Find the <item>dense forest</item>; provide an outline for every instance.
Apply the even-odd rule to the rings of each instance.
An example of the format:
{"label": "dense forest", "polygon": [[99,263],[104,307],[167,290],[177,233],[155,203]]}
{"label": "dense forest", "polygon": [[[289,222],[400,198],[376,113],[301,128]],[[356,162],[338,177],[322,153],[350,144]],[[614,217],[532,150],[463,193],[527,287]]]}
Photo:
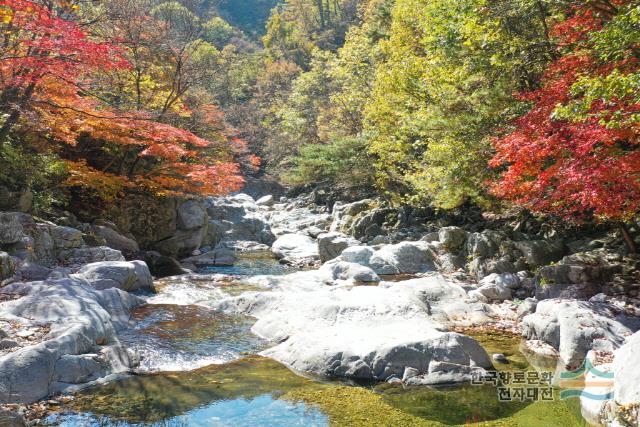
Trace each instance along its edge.
{"label": "dense forest", "polygon": [[32,202],[37,213],[79,205],[96,210],[132,192],[161,196],[176,194],[221,194],[241,188],[244,175],[267,175],[293,185],[322,185],[348,193],[375,194],[395,204],[429,205],[445,209],[471,204],[494,210],[515,205],[575,221],[626,222],[636,217],[640,207],[640,161],[638,115],[640,111],[640,2],[633,0],[283,0],[182,0],[48,1],[1,0],[2,40],[0,71],[2,123],[0,130],[0,189],[4,205]]}

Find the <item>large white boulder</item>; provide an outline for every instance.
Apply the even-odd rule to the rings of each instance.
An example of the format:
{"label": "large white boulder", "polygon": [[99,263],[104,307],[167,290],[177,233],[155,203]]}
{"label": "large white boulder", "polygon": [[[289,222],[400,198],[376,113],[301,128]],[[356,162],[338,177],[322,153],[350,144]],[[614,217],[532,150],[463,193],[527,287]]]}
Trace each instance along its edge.
{"label": "large white boulder", "polygon": [[380,277],[370,268],[359,264],[340,261],[338,262],[332,262],[324,264],[319,271],[323,273],[327,272],[331,280],[352,280],[356,282],[365,282],[372,283],[381,281]]}
{"label": "large white boulder", "polygon": [[[466,295],[464,289],[438,275],[404,282],[385,282],[377,286],[326,286],[311,277],[318,272],[304,272],[291,275],[264,279],[263,285],[270,287],[270,292],[252,292],[229,298],[215,306],[219,309],[247,314],[258,319],[252,329],[256,334],[279,344],[261,353],[286,364],[299,371],[350,377],[384,380],[392,376],[403,377],[405,370],[411,368],[419,371],[419,381],[425,384],[466,381],[472,369],[491,367],[490,358],[478,343],[466,336],[445,331],[448,325],[456,325],[468,315],[473,323],[489,321],[490,315],[485,312],[485,304],[469,302],[466,309],[461,309],[457,302],[464,303]],[[325,265],[341,265],[336,261]]]}
{"label": "large white boulder", "polygon": [[340,256],[345,249],[352,246],[360,245],[359,241],[342,233],[333,232],[321,234],[317,237],[318,241],[318,247],[320,259],[322,262],[326,262]]}
{"label": "large white boulder", "polygon": [[468,294],[471,296],[483,300],[499,301],[510,300],[512,297],[512,288],[516,288],[520,285],[520,280],[517,275],[508,273],[502,274],[498,274],[494,273],[482,279],[479,283],[479,287]]}
{"label": "large white boulder", "polygon": [[265,206],[269,207],[274,205],[275,201],[273,196],[271,195],[267,195],[262,197],[256,201],[256,205],[261,206]]}
{"label": "large white boulder", "polygon": [[319,259],[318,245],[314,239],[307,235],[301,234],[286,234],[281,236],[273,243],[272,248],[273,253],[279,258],[285,258],[294,261],[302,261],[300,262],[315,260]]}
{"label": "large white boulder", "polygon": [[369,266],[370,260],[375,252],[374,248],[367,246],[353,246],[355,247],[350,247],[344,250],[340,256],[338,257],[338,261],[342,261],[355,263],[367,266]]}
{"label": "large white boulder", "polygon": [[102,290],[112,288],[116,288],[126,291],[149,290],[153,290],[153,278],[146,263],[142,261],[115,261],[111,262],[99,262],[86,265],[78,270],[77,275],[87,280],[95,289]]}
{"label": "large white boulder", "polygon": [[582,364],[588,352],[594,350],[611,352],[623,345],[626,338],[632,334],[640,328],[640,318],[626,314],[611,304],[572,300],[549,299],[541,301],[537,304],[535,313],[524,317],[522,325],[524,336],[529,340],[540,340],[552,346],[559,351],[560,358],[569,367],[577,368]]}
{"label": "large white boulder", "polygon": [[386,245],[376,250],[370,247],[362,246],[356,246],[350,247],[344,250],[337,260],[357,263],[371,268],[378,274],[386,275],[405,274],[434,271],[436,270],[435,259],[435,254],[427,242],[403,242],[395,245]]}
{"label": "large white boulder", "polygon": [[[421,373],[423,383],[437,384],[467,381],[471,378],[461,367],[474,368],[487,368],[491,366],[491,361],[483,348],[473,339],[462,334],[443,332],[431,329],[408,335],[401,324],[386,323],[384,324],[365,324],[341,325],[347,329],[325,328],[317,330],[314,334],[296,335],[277,346],[264,352],[263,355],[276,359],[299,371],[334,376],[368,379],[385,380],[393,376],[402,377],[406,369],[414,369]],[[436,373],[438,364],[444,361],[457,365],[456,374],[445,378]],[[318,341],[324,345],[318,346]]]}
{"label": "large white boulder", "polygon": [[638,364],[640,352],[640,332],[636,332],[615,354],[615,358],[613,364],[615,398],[618,403],[623,405],[640,404],[640,364]]}
{"label": "large white boulder", "polygon": [[12,284],[2,289],[2,294],[21,295],[22,298],[0,304],[0,316],[27,325],[50,325],[50,331],[45,341],[21,348],[0,358],[0,403],[30,403],[44,398],[51,394],[65,390],[73,384],[89,381],[111,374],[129,370],[137,364],[137,357],[121,346],[115,333],[116,329],[125,325],[129,317],[129,310],[144,302],[140,299],[118,289],[96,290],[85,280],[76,278],[53,281]]}

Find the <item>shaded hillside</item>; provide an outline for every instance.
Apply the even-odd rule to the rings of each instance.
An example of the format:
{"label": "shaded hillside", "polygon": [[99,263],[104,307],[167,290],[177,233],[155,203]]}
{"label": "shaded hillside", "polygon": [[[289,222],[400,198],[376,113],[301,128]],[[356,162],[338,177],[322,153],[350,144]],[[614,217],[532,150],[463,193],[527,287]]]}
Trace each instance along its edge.
{"label": "shaded hillside", "polygon": [[278,4],[279,0],[213,0],[208,2],[212,4],[220,12],[221,16],[234,26],[239,28],[248,34],[256,35],[260,35],[264,33],[265,24],[269,17],[272,8]]}

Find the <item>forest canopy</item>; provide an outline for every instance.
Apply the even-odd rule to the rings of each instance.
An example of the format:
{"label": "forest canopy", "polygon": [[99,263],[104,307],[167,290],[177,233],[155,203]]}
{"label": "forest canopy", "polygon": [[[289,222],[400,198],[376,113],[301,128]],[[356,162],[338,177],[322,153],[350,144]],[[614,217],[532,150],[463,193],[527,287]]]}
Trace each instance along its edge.
{"label": "forest canopy", "polygon": [[640,152],[638,145],[640,98],[640,2],[636,0],[281,0],[118,0],[106,2],[1,0],[0,23],[3,27],[0,72],[2,123],[0,130],[1,178],[5,191],[16,192],[26,183],[39,197],[43,208],[73,200],[105,203],[132,191],[158,196],[181,194],[217,195],[237,190],[243,186],[242,174],[268,175],[293,185],[324,185],[338,191],[374,194],[393,204],[427,205],[448,209],[470,203],[491,209],[514,205],[576,221],[629,221],[640,211]]}

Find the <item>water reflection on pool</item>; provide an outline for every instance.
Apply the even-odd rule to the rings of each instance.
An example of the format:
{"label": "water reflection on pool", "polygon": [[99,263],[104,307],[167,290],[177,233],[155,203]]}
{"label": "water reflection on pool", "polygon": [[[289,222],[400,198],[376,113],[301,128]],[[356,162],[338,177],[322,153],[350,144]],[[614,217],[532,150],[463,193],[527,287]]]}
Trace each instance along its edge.
{"label": "water reflection on pool", "polygon": [[248,253],[239,253],[237,262],[232,266],[212,266],[201,268],[199,272],[207,274],[220,274],[246,276],[257,275],[282,275],[292,273],[297,270],[293,267],[281,264],[271,252],[250,252]]}
{"label": "water reflection on pool", "polygon": [[251,399],[242,398],[218,401],[199,407],[179,416],[166,418],[161,421],[146,423],[132,423],[125,420],[111,419],[107,417],[88,414],[82,414],[55,416],[49,418],[48,423],[62,427],[122,427],[129,426],[178,427],[187,426],[202,427],[219,426],[223,427],[290,426],[328,426],[328,418],[322,412],[315,408],[310,408],[301,402],[293,403],[274,399],[271,395],[265,394]]}
{"label": "water reflection on pool", "polygon": [[342,383],[324,382],[306,378],[296,374],[277,362],[256,356],[250,356],[227,364],[208,366],[194,371],[152,374],[131,377],[80,393],[66,409],[67,413],[48,419],[49,425],[59,425],[71,427],[90,426],[228,426],[319,426],[329,424],[339,426],[421,426],[429,427],[466,424],[470,421],[482,426],[559,427],[577,427],[585,425],[579,414],[564,401],[544,402],[499,402],[495,387],[479,387],[467,385],[445,388],[416,387],[412,388],[383,384],[362,387],[346,386]]}

